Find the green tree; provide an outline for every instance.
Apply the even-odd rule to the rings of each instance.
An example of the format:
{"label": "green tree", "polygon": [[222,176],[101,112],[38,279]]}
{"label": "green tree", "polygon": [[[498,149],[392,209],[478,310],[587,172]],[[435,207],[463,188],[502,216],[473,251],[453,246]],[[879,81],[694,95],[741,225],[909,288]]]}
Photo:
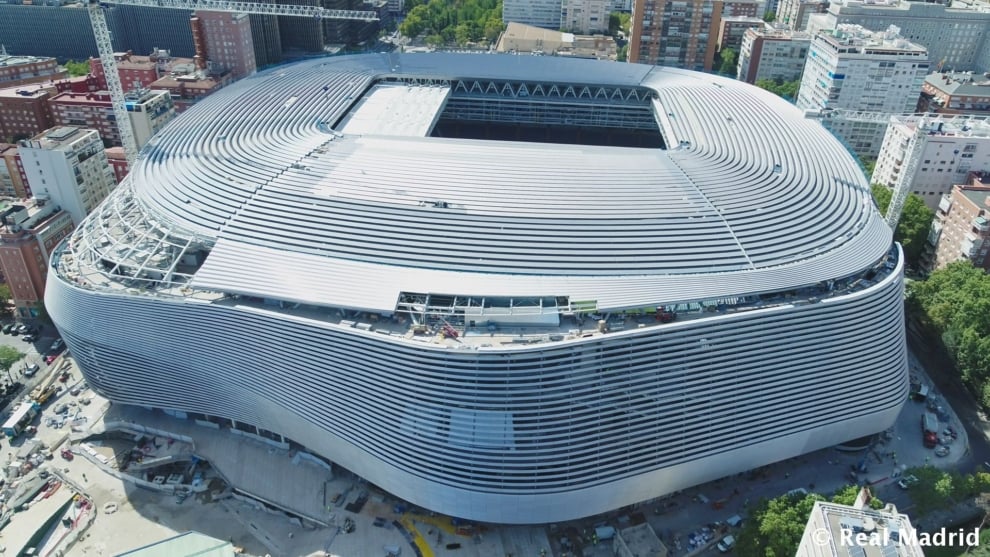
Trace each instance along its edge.
{"label": "green tree", "polygon": [[629,35],[631,22],[631,14],[627,12],[611,12],[609,16],[609,28],[608,30],[610,35],[616,36],[621,32],[627,36]]}
{"label": "green tree", "polygon": [[12,366],[22,358],[25,355],[13,347],[7,346],[0,346],[0,374],[5,374],[9,377],[9,372]]}
{"label": "green tree", "polygon": [[788,100],[794,100],[800,87],[800,80],[785,82],[779,79],[775,80],[762,79],[757,81],[755,85],[780,96]]}
{"label": "green tree", "polygon": [[872,176],[874,172],[876,163],[876,159],[866,156],[860,156],[859,160],[864,170],[864,173],[868,179],[872,179]]}
{"label": "green tree", "polygon": [[763,20],[768,23],[773,23],[776,19],[776,13],[773,11],[769,11],[769,10],[765,12],[763,16]]}
{"label": "green tree", "polygon": [[8,284],[0,284],[0,315],[8,316],[11,315],[12,311],[10,304],[12,298],[12,294]]}
{"label": "green tree", "polygon": [[[894,236],[895,240],[902,244],[907,261],[912,264],[917,263],[926,244],[934,213],[925,203],[921,196],[911,193],[905,201],[900,219]],[[892,190],[879,184],[875,184],[870,188],[880,213],[885,214],[892,197]]]}
{"label": "green tree", "polygon": [[65,63],[65,67],[71,77],[84,76],[90,73],[90,67],[88,61],[76,61],[70,60]]}
{"label": "green tree", "polygon": [[628,43],[618,49],[617,54],[617,61],[622,62],[626,62],[628,55]]}
{"label": "green tree", "polygon": [[719,69],[719,73],[734,77],[737,72],[737,52],[731,48],[725,48],[720,51],[721,60],[721,64]]}

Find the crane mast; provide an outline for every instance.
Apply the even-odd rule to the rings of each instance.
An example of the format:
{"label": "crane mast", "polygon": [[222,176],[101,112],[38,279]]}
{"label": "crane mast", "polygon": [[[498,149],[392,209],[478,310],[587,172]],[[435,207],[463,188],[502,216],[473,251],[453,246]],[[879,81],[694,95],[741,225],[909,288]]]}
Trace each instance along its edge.
{"label": "crane mast", "polygon": [[120,80],[110,33],[103,8],[108,4],[175,9],[229,12],[265,15],[307,17],[319,20],[328,19],[338,19],[368,21],[379,20],[377,15],[374,11],[331,10],[316,6],[283,5],[223,0],[106,0],[102,2],[95,0],[89,0],[88,9],[92,28],[111,99],[112,109],[121,141],[129,164],[133,163],[138,153],[138,148],[128,114],[123,86]]}

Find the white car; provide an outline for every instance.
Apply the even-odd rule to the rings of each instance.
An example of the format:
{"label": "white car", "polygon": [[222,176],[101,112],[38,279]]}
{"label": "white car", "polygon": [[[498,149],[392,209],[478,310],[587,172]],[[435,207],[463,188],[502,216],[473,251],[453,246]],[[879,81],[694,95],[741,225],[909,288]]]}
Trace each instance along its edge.
{"label": "white car", "polygon": [[899,487],[906,490],[911,486],[919,482],[918,478],[912,475],[908,475],[901,478],[898,482]]}
{"label": "white car", "polygon": [[31,377],[35,375],[39,371],[40,367],[38,364],[31,364],[30,366],[26,367],[23,373],[24,377]]}

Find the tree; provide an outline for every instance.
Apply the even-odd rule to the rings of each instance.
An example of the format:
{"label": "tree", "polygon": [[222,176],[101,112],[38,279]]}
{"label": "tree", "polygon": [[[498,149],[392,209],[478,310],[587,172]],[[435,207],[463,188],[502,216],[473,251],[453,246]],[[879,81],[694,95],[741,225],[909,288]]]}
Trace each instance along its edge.
{"label": "tree", "polygon": [[779,79],[775,80],[762,79],[756,81],[756,86],[771,92],[788,100],[794,100],[800,87],[800,80],[785,82]]}
{"label": "tree", "polygon": [[721,61],[721,65],[719,71],[721,74],[734,77],[737,72],[737,52],[731,48],[725,48],[720,51]]}
{"label": "tree", "polygon": [[[901,216],[893,238],[902,244],[908,262],[914,264],[919,260],[925,245],[934,215],[933,211],[929,209],[921,197],[912,193],[905,201]],[[871,192],[880,212],[885,215],[893,194],[891,189],[875,183],[871,188]]]}
{"label": "tree", "polygon": [[81,61],[79,62],[70,60],[65,63],[65,67],[71,77],[84,76],[90,73],[90,67],[88,61]]}
{"label": "tree", "polygon": [[617,52],[617,61],[622,62],[626,62],[628,55],[628,43],[619,48]]}
{"label": "tree", "polygon": [[773,11],[769,10],[765,12],[763,16],[763,20],[768,23],[773,23],[776,19],[776,13]]}
{"label": "tree", "polygon": [[876,159],[866,156],[860,156],[859,160],[864,170],[864,173],[868,179],[872,179],[872,176],[874,172],[876,163]]}
{"label": "tree", "polygon": [[10,378],[10,370],[12,366],[22,358],[25,355],[13,347],[7,346],[0,346],[0,374],[7,374],[8,378]]}
{"label": "tree", "polygon": [[0,315],[8,316],[12,313],[10,305],[10,301],[12,297],[12,293],[8,284],[0,284]]}
{"label": "tree", "polygon": [[611,12],[609,16],[609,34],[616,37],[620,32],[627,36],[629,35],[631,22],[631,14],[627,12]]}

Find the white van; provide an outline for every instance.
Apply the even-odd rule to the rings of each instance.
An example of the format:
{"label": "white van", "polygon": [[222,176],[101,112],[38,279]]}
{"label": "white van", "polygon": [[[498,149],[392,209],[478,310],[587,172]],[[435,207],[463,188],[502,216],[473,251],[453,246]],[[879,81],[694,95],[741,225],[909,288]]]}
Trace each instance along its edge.
{"label": "white van", "polygon": [[717,544],[717,548],[720,552],[725,553],[729,552],[733,548],[735,543],[735,538],[731,535],[727,535]]}

